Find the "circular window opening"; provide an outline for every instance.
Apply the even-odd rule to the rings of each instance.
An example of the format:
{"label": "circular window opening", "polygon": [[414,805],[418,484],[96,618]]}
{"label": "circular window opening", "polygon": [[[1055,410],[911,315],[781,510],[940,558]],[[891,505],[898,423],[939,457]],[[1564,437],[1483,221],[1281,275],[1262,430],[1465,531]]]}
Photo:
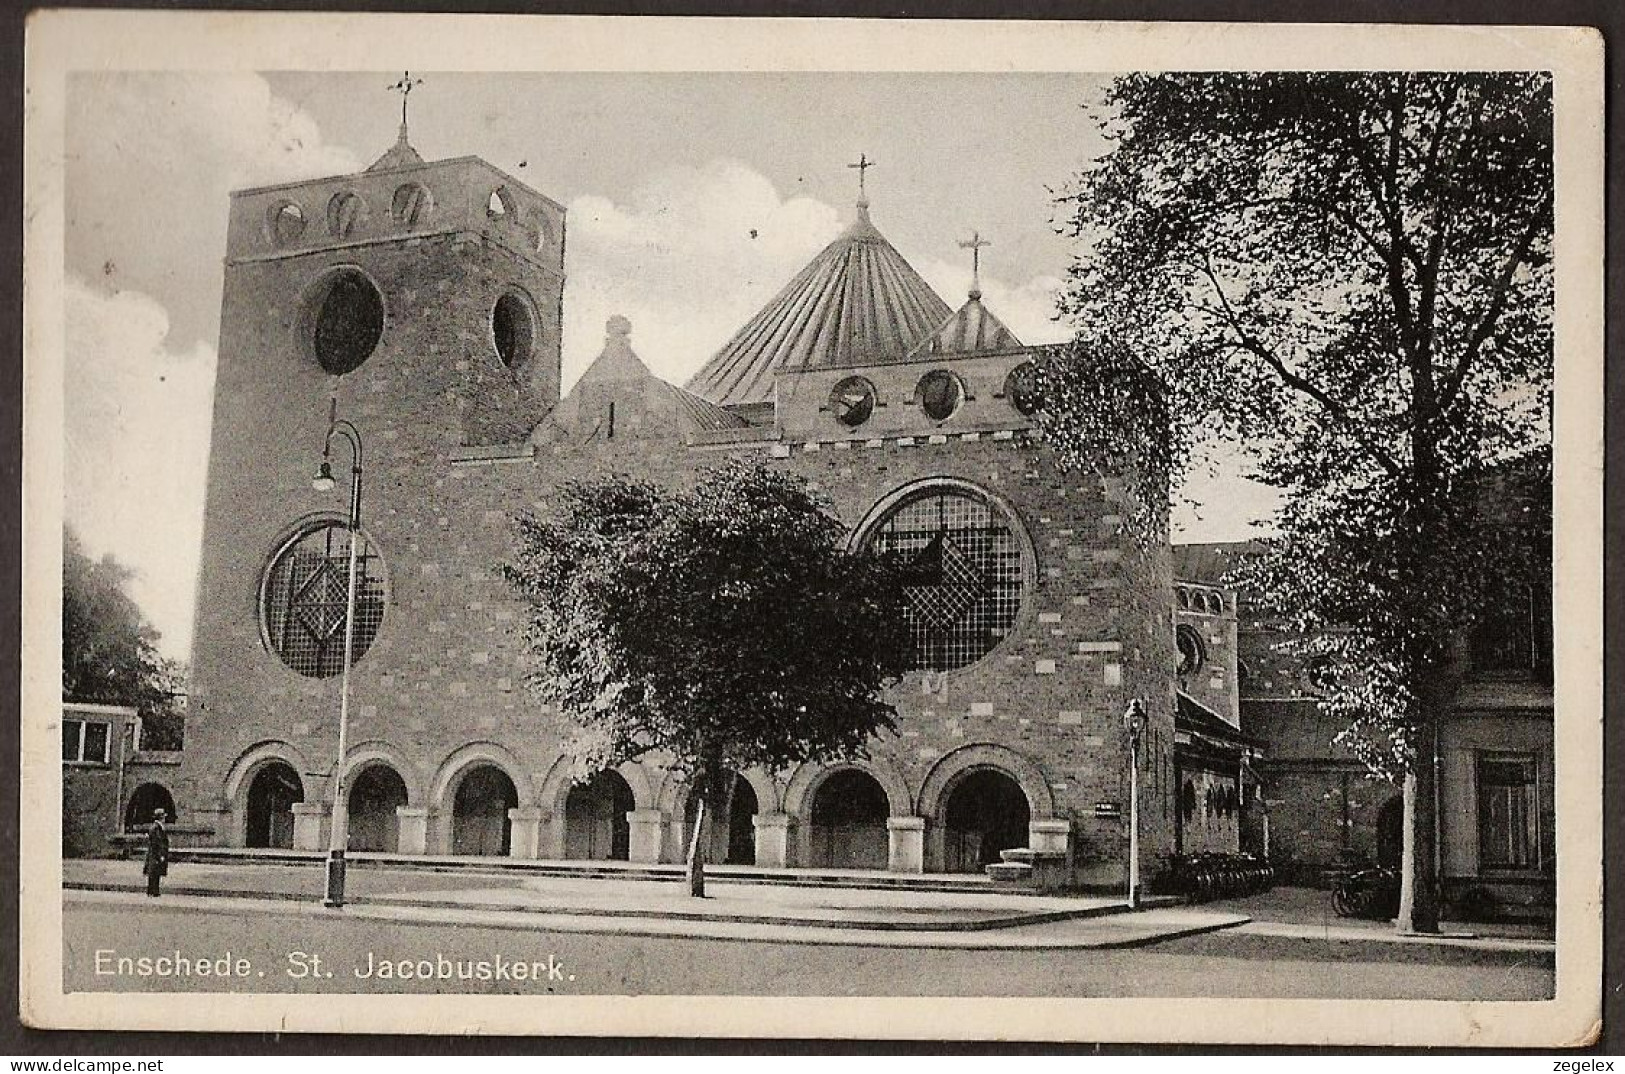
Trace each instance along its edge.
{"label": "circular window opening", "polygon": [[913,642],[915,669],[940,670],[961,669],[988,654],[1012,630],[1021,607],[1023,584],[1022,546],[1013,522],[996,504],[960,488],[933,488],[906,499],[884,516],[869,538],[869,547],[900,557],[905,575],[905,614]]}
{"label": "circular window opening", "polygon": [[272,206],[267,215],[267,227],[271,240],[278,246],[286,245],[295,241],[302,237],[307,227],[307,220],[300,206],[291,202],[282,202]]}
{"label": "circular window opening", "polygon": [[1031,362],[1024,362],[1011,370],[1006,379],[1005,388],[1005,396],[1019,413],[1025,416],[1030,416],[1038,410],[1040,405],[1038,368]]}
{"label": "circular window opening", "polygon": [[503,295],[497,300],[492,313],[492,329],[495,348],[504,365],[511,369],[518,369],[530,359],[534,347],[535,325],[528,301],[511,292]]}
{"label": "circular window opening", "polygon": [[860,375],[842,379],[833,389],[829,401],[830,408],[840,423],[848,427],[859,427],[872,416],[876,403],[876,390],[870,381]]}
{"label": "circular window opening", "polygon": [[383,299],[376,286],[357,269],[340,269],[330,274],[310,297],[307,318],[307,341],[316,360],[323,370],[332,375],[343,375],[357,368],[371,356],[381,339],[384,323]]}
{"label": "circular window opening", "polygon": [[327,213],[327,224],[330,235],[341,239],[350,237],[357,227],[365,218],[365,204],[360,197],[352,192],[347,191],[336,194],[329,202]]}
{"label": "circular window opening", "polygon": [[1181,625],[1176,628],[1176,644],[1179,655],[1178,674],[1185,675],[1194,672],[1206,663],[1206,655],[1205,648],[1197,631],[1188,625]]}
{"label": "circular window opening", "polygon": [[934,421],[944,421],[953,415],[962,403],[964,394],[962,384],[957,376],[945,370],[936,370],[925,375],[919,383],[918,392],[923,412]]}
{"label": "circular window opening", "polygon": [[[350,540],[349,527],[339,522],[322,522],[300,531],[277,552],[267,569],[261,588],[261,618],[266,644],[291,670],[311,678],[329,678],[343,671]],[[363,657],[377,637],[384,615],[386,592],[383,562],[365,535],[357,533],[355,619],[352,646],[352,665]]]}
{"label": "circular window opening", "polygon": [[397,188],[392,198],[391,207],[391,215],[396,223],[408,227],[415,227],[431,208],[431,200],[427,189],[416,183],[406,183]]}

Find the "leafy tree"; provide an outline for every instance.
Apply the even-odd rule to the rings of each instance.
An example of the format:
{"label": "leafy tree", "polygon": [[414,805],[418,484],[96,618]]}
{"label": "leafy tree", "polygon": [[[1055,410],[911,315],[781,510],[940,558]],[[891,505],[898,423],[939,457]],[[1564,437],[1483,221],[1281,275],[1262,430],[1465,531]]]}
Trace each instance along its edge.
{"label": "leafy tree", "polygon": [[660,755],[691,780],[703,803],[690,857],[691,892],[701,896],[712,816],[729,816],[735,773],[757,764],[776,770],[799,762],[861,755],[871,735],[894,728],[895,711],[879,693],[906,670],[910,653],[902,612],[902,576],[888,559],[845,548],[846,530],[798,477],[737,462],[705,474],[693,490],[675,491],[621,477],[566,484],[550,517],[519,516],[516,555],[504,573],[528,602],[528,684],[536,696],[559,707],[575,724],[570,750],[582,775],[650,754]]}
{"label": "leafy tree", "polygon": [[65,529],[63,550],[62,691],[64,700],[124,705],[136,708],[142,717],[143,746],[156,749],[181,749],[183,721],[174,701],[184,688],[180,667],[157,652],[159,636],[124,589],[134,572],[108,555],[96,562],[87,556],[75,534]]}
{"label": "leafy tree", "polygon": [[1075,462],[1091,461],[1125,438],[1139,448],[1146,481],[1178,481],[1201,437],[1215,435],[1251,450],[1262,479],[1285,491],[1279,540],[1251,577],[1319,643],[1338,685],[1328,697],[1368,750],[1404,772],[1406,823],[1401,929],[1436,929],[1432,763],[1437,723],[1454,689],[1453,644],[1497,575],[1524,569],[1483,515],[1484,491],[1500,462],[1548,441],[1552,354],[1552,131],[1550,78],[1539,73],[1136,74],[1115,80],[1105,102],[1109,150],[1066,191],[1073,233],[1083,243],[1062,306],[1085,331],[1046,370],[1052,440]]}

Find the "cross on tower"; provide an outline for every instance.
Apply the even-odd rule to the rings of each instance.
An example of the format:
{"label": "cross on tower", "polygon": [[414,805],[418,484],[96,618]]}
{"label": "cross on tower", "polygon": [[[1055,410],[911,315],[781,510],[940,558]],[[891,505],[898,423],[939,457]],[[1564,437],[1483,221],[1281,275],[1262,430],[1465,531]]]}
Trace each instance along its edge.
{"label": "cross on tower", "polygon": [[958,242],[958,247],[972,250],[973,262],[973,280],[971,293],[973,297],[980,297],[979,270],[979,252],[981,248],[991,245],[989,241],[982,238],[978,231],[974,231],[971,239]]}
{"label": "cross on tower", "polygon": [[860,153],[860,158],[858,162],[846,164],[849,169],[855,169],[859,170],[860,188],[859,205],[866,207],[868,203],[866,197],[865,184],[866,172],[868,168],[875,166],[875,162],[868,159],[865,154]]}
{"label": "cross on tower", "polygon": [[413,79],[408,71],[403,71],[402,78],[387,88],[390,91],[402,94],[401,135],[403,141],[406,136],[408,99],[412,89],[424,82],[421,78]]}

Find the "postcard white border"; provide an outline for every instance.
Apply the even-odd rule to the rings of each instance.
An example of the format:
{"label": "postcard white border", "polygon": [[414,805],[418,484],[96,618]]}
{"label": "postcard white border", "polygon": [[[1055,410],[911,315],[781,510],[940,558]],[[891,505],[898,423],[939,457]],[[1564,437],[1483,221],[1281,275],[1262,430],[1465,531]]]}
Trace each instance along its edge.
{"label": "postcard white border", "polygon": [[[1602,852],[1603,78],[1603,38],[1591,28],[706,19],[434,15],[53,11],[31,17],[26,44],[22,768],[20,996],[27,1024],[62,1028],[526,1034],[967,1039],[1522,1047],[1580,1045],[1600,1032]],[[1556,999],[1530,1003],[1207,999],[860,998],[228,995],[62,994],[60,817],[34,804],[59,802],[59,685],[65,83],[70,71],[120,69],[243,70],[674,71],[1079,71],[1275,69],[1545,70],[1554,73],[1556,130],[1557,427],[1555,441],[1555,584],[1559,914]]]}

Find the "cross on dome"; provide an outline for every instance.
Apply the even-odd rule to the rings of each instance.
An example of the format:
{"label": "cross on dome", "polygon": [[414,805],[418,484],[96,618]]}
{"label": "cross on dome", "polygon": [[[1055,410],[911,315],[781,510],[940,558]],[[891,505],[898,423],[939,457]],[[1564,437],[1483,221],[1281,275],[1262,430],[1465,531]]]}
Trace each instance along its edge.
{"label": "cross on dome", "polygon": [[403,71],[402,78],[388,87],[388,91],[400,93],[402,97],[401,120],[399,135],[399,140],[403,142],[407,141],[408,123],[408,105],[409,95],[415,87],[424,83],[422,78],[412,78],[409,71]]}
{"label": "cross on dome", "polygon": [[977,299],[981,298],[981,292],[979,278],[979,253],[981,248],[991,245],[990,241],[984,239],[980,236],[979,231],[973,231],[972,237],[968,240],[959,241],[958,246],[963,249],[971,249],[973,259],[973,279],[969,297]]}
{"label": "cross on dome", "polygon": [[865,209],[869,207],[865,186],[866,172],[868,168],[875,166],[875,162],[868,159],[865,154],[860,153],[860,158],[858,162],[846,164],[849,169],[855,169],[859,170],[860,192],[857,204],[859,208]]}

